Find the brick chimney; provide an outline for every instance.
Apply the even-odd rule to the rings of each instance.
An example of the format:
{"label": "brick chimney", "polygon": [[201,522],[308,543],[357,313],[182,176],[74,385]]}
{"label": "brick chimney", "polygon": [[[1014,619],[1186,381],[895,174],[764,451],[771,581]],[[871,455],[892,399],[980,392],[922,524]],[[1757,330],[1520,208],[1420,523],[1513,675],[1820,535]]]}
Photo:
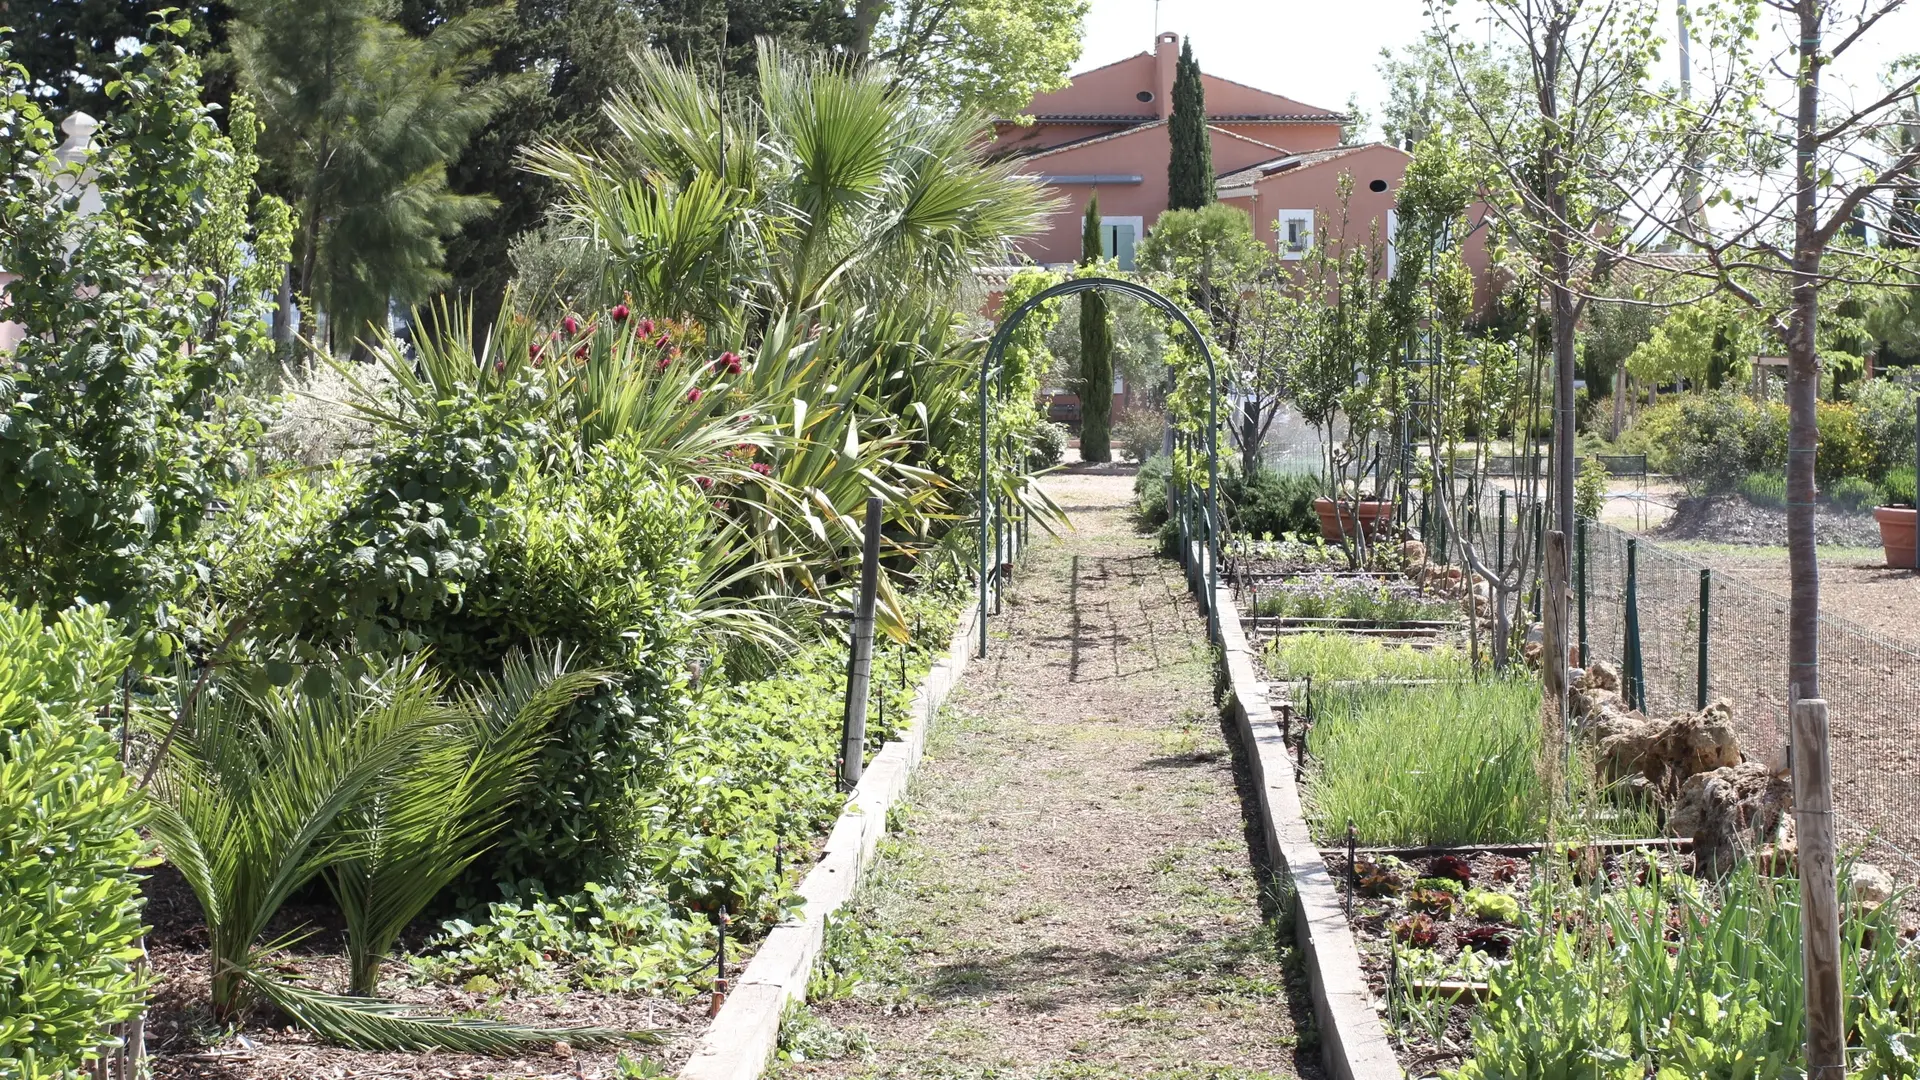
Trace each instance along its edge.
{"label": "brick chimney", "polygon": [[1154,90],[1158,116],[1164,120],[1170,116],[1172,109],[1172,93],[1181,46],[1181,37],[1176,33],[1169,32],[1158,35],[1155,49],[1157,84]]}

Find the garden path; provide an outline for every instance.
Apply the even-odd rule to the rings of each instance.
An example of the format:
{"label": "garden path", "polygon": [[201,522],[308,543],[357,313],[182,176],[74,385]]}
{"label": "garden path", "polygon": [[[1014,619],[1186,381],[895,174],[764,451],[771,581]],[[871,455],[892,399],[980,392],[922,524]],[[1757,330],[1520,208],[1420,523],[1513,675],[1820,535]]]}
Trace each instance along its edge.
{"label": "garden path", "polygon": [[992,657],[972,663],[940,723],[910,793],[901,838],[890,841],[847,921],[830,936],[828,960],[846,974],[785,1030],[784,1042],[816,1060],[782,1066],[779,1076],[883,1080],[1256,1080],[1318,1073],[1296,980],[1299,968],[1265,916],[1232,756],[1219,719],[1203,617],[1187,595],[1179,568],[1133,526],[1131,472],[1108,466],[1055,474],[1045,486],[1073,517],[1075,531],[1033,544],[992,626]]}

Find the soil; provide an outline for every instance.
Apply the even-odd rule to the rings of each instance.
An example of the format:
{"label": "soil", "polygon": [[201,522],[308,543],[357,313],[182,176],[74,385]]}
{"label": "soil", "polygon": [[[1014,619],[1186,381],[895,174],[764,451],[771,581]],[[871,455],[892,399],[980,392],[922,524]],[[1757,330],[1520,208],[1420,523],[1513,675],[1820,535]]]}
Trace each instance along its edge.
{"label": "soil", "polygon": [[958,1080],[1249,1080],[1320,1075],[1299,963],[1272,920],[1259,883],[1268,879],[1215,693],[1203,618],[1187,595],[1180,570],[1130,524],[1131,483],[1116,469],[1053,474],[1045,487],[1074,517],[1075,530],[1028,551],[991,629],[991,657],[970,667],[938,727],[904,813],[905,834],[890,842],[843,929],[829,936],[829,962],[854,974],[788,1026],[788,1047],[816,1047],[815,1059],[784,1064],[781,1077]]}
{"label": "soil", "polygon": [[[1787,513],[1785,509],[1759,506],[1739,496],[1728,495],[1681,498],[1672,516],[1649,534],[1659,540],[1706,540],[1726,544],[1766,546],[1782,544],[1787,533]],[[1815,513],[1816,544],[1840,547],[1874,547],[1880,544],[1879,527],[1870,512],[1851,513],[1829,506],[1819,506]]]}

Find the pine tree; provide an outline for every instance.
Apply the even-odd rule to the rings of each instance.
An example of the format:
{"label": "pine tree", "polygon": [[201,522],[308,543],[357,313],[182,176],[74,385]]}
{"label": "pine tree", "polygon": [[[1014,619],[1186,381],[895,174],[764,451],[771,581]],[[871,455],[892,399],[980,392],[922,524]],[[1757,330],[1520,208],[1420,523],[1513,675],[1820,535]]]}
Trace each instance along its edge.
{"label": "pine tree", "polygon": [[295,206],[299,221],[292,274],[294,291],[327,315],[329,346],[343,352],[367,334],[367,325],[384,326],[389,302],[420,302],[445,285],[445,240],[494,205],[491,198],[457,193],[449,186],[449,168],[501,105],[506,89],[500,81],[474,78],[512,13],[507,7],[482,10],[448,21],[421,39],[382,17],[387,6],[377,0],[247,0],[234,43],[244,85],[258,97],[266,128],[261,150],[272,161],[275,186]]}
{"label": "pine tree", "polygon": [[1206,124],[1204,94],[1199,66],[1193,57],[1190,38],[1184,45],[1177,65],[1172,95],[1172,110],[1169,122],[1170,155],[1169,160],[1169,209],[1198,209],[1214,201],[1215,189],[1209,137]]}
{"label": "pine tree", "polygon": [[[1082,461],[1111,461],[1111,435],[1110,430],[1113,378],[1112,355],[1114,340],[1105,296],[1097,290],[1080,294],[1081,374],[1078,388],[1081,401],[1081,427],[1080,448]],[[1101,222],[1096,193],[1089,200],[1085,213],[1083,233],[1083,265],[1097,265],[1103,254]]]}

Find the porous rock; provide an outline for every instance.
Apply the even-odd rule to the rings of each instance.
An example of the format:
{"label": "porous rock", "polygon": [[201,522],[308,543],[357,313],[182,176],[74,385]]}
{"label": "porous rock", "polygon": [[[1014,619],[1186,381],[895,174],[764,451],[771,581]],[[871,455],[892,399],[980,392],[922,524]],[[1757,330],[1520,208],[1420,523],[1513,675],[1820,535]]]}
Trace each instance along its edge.
{"label": "porous rock", "polygon": [[1723,698],[1694,714],[1655,720],[1632,713],[1611,712],[1603,708],[1601,717],[1591,723],[1608,780],[1617,780],[1638,774],[1662,791],[1677,791],[1693,775],[1740,764],[1743,758],[1732,722],[1732,706]]}
{"label": "porous rock", "polygon": [[1721,877],[1749,853],[1769,852],[1769,860],[1777,862],[1791,851],[1794,843],[1790,784],[1777,776],[1762,762],[1745,762],[1690,775],[1682,784],[1667,823],[1674,833],[1693,838],[1696,872],[1706,876]]}

